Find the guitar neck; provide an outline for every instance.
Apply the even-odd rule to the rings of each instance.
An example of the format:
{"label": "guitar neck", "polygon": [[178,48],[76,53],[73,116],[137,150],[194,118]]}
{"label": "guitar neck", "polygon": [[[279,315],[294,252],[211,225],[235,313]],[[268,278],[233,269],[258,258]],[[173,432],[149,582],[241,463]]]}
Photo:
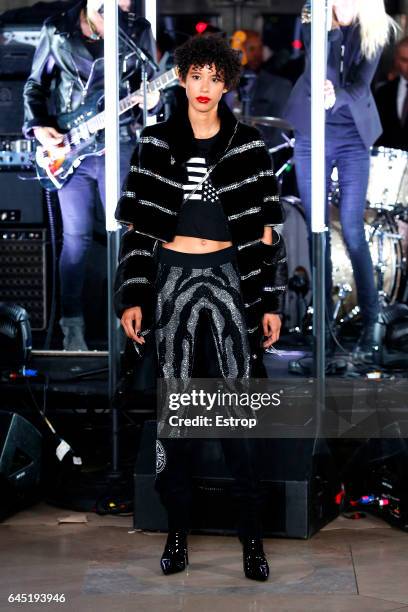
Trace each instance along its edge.
{"label": "guitar neck", "polygon": [[[148,93],[154,93],[155,91],[159,91],[178,78],[175,67],[163,74],[147,84],[147,89]],[[143,89],[139,88],[137,91],[133,92],[119,101],[119,116],[120,116],[135,106],[138,102],[142,94],[143,96]],[[105,128],[105,111],[104,110],[85,122],[90,133],[95,133]]]}

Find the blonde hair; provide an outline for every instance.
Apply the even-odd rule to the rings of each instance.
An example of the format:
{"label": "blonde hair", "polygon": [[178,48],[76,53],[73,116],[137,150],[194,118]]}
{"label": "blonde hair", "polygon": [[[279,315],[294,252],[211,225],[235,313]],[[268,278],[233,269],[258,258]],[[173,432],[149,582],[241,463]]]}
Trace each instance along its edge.
{"label": "blonde hair", "polygon": [[357,14],[356,21],[360,24],[361,38],[361,50],[364,56],[368,59],[373,59],[376,55],[389,41],[392,35],[396,35],[399,28],[397,24],[386,12],[384,4],[384,0],[357,0]]}

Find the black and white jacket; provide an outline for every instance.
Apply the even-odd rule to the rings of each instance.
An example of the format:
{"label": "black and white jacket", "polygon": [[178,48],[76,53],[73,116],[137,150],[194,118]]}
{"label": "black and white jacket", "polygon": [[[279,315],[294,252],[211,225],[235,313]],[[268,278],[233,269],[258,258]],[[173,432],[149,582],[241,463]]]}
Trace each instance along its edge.
{"label": "black and white jacket", "polygon": [[[211,182],[217,192],[228,222],[232,241],[236,248],[249,338],[259,343],[259,332],[263,313],[269,312],[282,313],[284,295],[287,283],[287,268],[284,241],[277,231],[273,231],[273,246],[265,245],[261,240],[265,226],[277,226],[283,222],[282,210],[268,152],[258,131],[237,121],[226,105],[221,102],[219,109],[221,124],[220,134],[210,155],[209,165],[218,162],[211,175]],[[168,121],[147,127],[142,132],[139,150],[134,153],[124,192],[118,204],[115,215],[118,221],[133,225],[134,229],[126,232],[122,238],[115,284],[115,312],[119,318],[126,308],[138,305],[142,308],[142,328],[146,331],[152,327],[156,265],[155,256],[159,242],[170,242],[175,235],[178,215],[183,201],[183,185],[187,180],[186,162],[193,154],[193,133],[187,112],[187,107],[183,105]]]}

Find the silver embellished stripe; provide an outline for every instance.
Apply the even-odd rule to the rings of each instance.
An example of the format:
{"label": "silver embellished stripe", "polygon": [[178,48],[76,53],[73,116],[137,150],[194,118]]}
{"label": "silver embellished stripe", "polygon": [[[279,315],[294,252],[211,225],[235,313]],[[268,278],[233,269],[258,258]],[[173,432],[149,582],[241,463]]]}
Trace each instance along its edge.
{"label": "silver embellished stripe", "polygon": [[[276,263],[277,266],[279,264],[287,263],[287,258],[285,257],[281,259]],[[263,263],[268,266],[272,266],[275,265],[275,263],[273,262],[268,262],[264,260],[263,259]]]}
{"label": "silver embellished stripe", "polygon": [[253,276],[255,276],[261,273],[261,269],[257,269],[253,271],[252,271],[249,273],[240,277],[242,279],[240,280],[245,280]]}
{"label": "silver embellished stripe", "polygon": [[144,136],[142,137],[141,137],[139,142],[145,144],[151,144],[155,146],[169,150],[169,145],[168,143],[164,141],[151,136]]}
{"label": "silver embellished stripe", "polygon": [[142,205],[156,208],[167,214],[177,216],[178,213],[153,202],[144,200],[139,200],[139,203]]}
{"label": "silver embellished stripe", "polygon": [[272,196],[266,196],[263,198],[263,202],[265,203],[269,201],[274,201],[279,202],[280,200],[280,196],[278,195],[274,195]]}
{"label": "silver embellished stripe", "polygon": [[126,197],[135,199],[137,197],[135,192],[129,191],[124,191],[122,195],[124,196],[122,197]]}
{"label": "silver embellished stripe", "polygon": [[218,191],[219,194],[239,188],[244,185],[255,182],[260,178],[268,176],[274,176],[273,170],[268,170],[266,171],[262,171],[257,174],[247,178],[239,182],[233,183],[224,187],[221,187]]}
{"label": "silver embellished stripe", "polygon": [[243,249],[257,244],[261,242],[261,239],[256,239],[256,240],[241,244],[242,245],[238,245],[238,250],[242,250]]}
{"label": "silver embellished stripe", "polygon": [[131,172],[139,173],[156,179],[167,184],[180,189],[183,189],[183,184],[172,180],[162,176],[149,170],[142,168],[137,167],[139,166],[131,166],[130,169]]}
{"label": "silver embellished stripe", "polygon": [[150,257],[153,255],[148,250],[134,249],[128,253],[119,261],[119,265],[120,265],[125,261],[131,257],[136,256],[145,256]]}
{"label": "silver embellished stripe", "polygon": [[262,291],[271,292],[285,291],[287,288],[286,284],[285,286],[275,286],[277,287],[265,286]]}
{"label": "silver embellished stripe", "polygon": [[145,277],[135,277],[127,280],[119,287],[115,293],[119,293],[122,289],[129,285],[134,284],[151,284],[149,280]]}
{"label": "silver embellished stripe", "polygon": [[264,148],[265,144],[262,140],[257,140],[234,148],[229,151],[222,157],[220,161],[228,158],[234,155],[239,154],[245,152],[254,148],[260,148],[258,147]]}
{"label": "silver embellished stripe", "polygon": [[233,183],[224,187],[218,189],[218,194],[219,194],[237,189],[246,184],[252,183],[257,181],[259,176],[260,175],[256,174],[243,180],[239,182]]}
{"label": "silver embellished stripe", "polygon": [[[141,235],[149,237],[157,241],[164,243],[168,242],[162,238],[160,238],[156,236],[154,236],[148,233],[137,231],[139,230],[134,229],[133,231]],[[156,247],[157,246],[153,247],[156,248]]]}
{"label": "silver embellished stripe", "polygon": [[244,307],[247,308],[249,308],[253,306],[262,301],[262,298],[258,298],[252,302],[248,303],[244,303]]}
{"label": "silver embellished stripe", "polygon": [[259,213],[261,211],[261,207],[253,207],[242,212],[238,213],[228,216],[229,221],[237,219],[242,217],[242,216]]}

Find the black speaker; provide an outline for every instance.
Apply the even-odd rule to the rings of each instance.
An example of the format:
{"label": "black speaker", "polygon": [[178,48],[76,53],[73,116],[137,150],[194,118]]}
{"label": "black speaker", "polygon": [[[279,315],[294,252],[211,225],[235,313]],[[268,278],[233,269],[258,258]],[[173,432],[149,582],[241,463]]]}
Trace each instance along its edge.
{"label": "black speaker", "polygon": [[4,518],[13,512],[26,506],[35,498],[39,488],[41,471],[42,437],[38,430],[28,421],[18,414],[4,411],[0,411],[0,519]]}
{"label": "black speaker", "polygon": [[15,79],[17,75],[23,77],[28,77],[30,73],[35,49],[34,45],[24,44],[12,41],[7,44],[0,44],[0,75],[6,75]]}
{"label": "black speaker", "polygon": [[46,230],[33,228],[29,229],[16,228],[0,231],[0,301],[20,305],[27,311],[30,320],[31,330],[42,330],[46,328],[47,321],[46,304]]}
{"label": "black speaker", "polygon": [[24,118],[23,91],[26,80],[17,80],[9,78],[0,78],[0,133],[3,135],[15,135],[21,137]]}
{"label": "black speaker", "polygon": [[20,225],[32,227],[33,226],[39,226],[44,227],[45,221],[43,194],[42,188],[38,181],[31,179],[32,173],[21,171],[20,172],[4,170],[0,172],[0,227],[15,227]]}
{"label": "black speaker", "polygon": [[[269,439],[258,441],[263,462],[262,487],[264,500],[262,517],[265,536],[276,536],[307,539],[339,514],[338,496],[341,485],[329,448],[324,440],[319,440],[316,446],[312,439]],[[234,513],[230,491],[232,479],[224,460],[221,446],[218,440],[201,440],[193,459],[193,492],[192,531],[229,534],[235,532],[233,521]],[[147,421],[144,426],[134,474],[134,526],[138,529],[167,531],[166,513],[154,488],[156,459],[155,455],[156,421]]]}

